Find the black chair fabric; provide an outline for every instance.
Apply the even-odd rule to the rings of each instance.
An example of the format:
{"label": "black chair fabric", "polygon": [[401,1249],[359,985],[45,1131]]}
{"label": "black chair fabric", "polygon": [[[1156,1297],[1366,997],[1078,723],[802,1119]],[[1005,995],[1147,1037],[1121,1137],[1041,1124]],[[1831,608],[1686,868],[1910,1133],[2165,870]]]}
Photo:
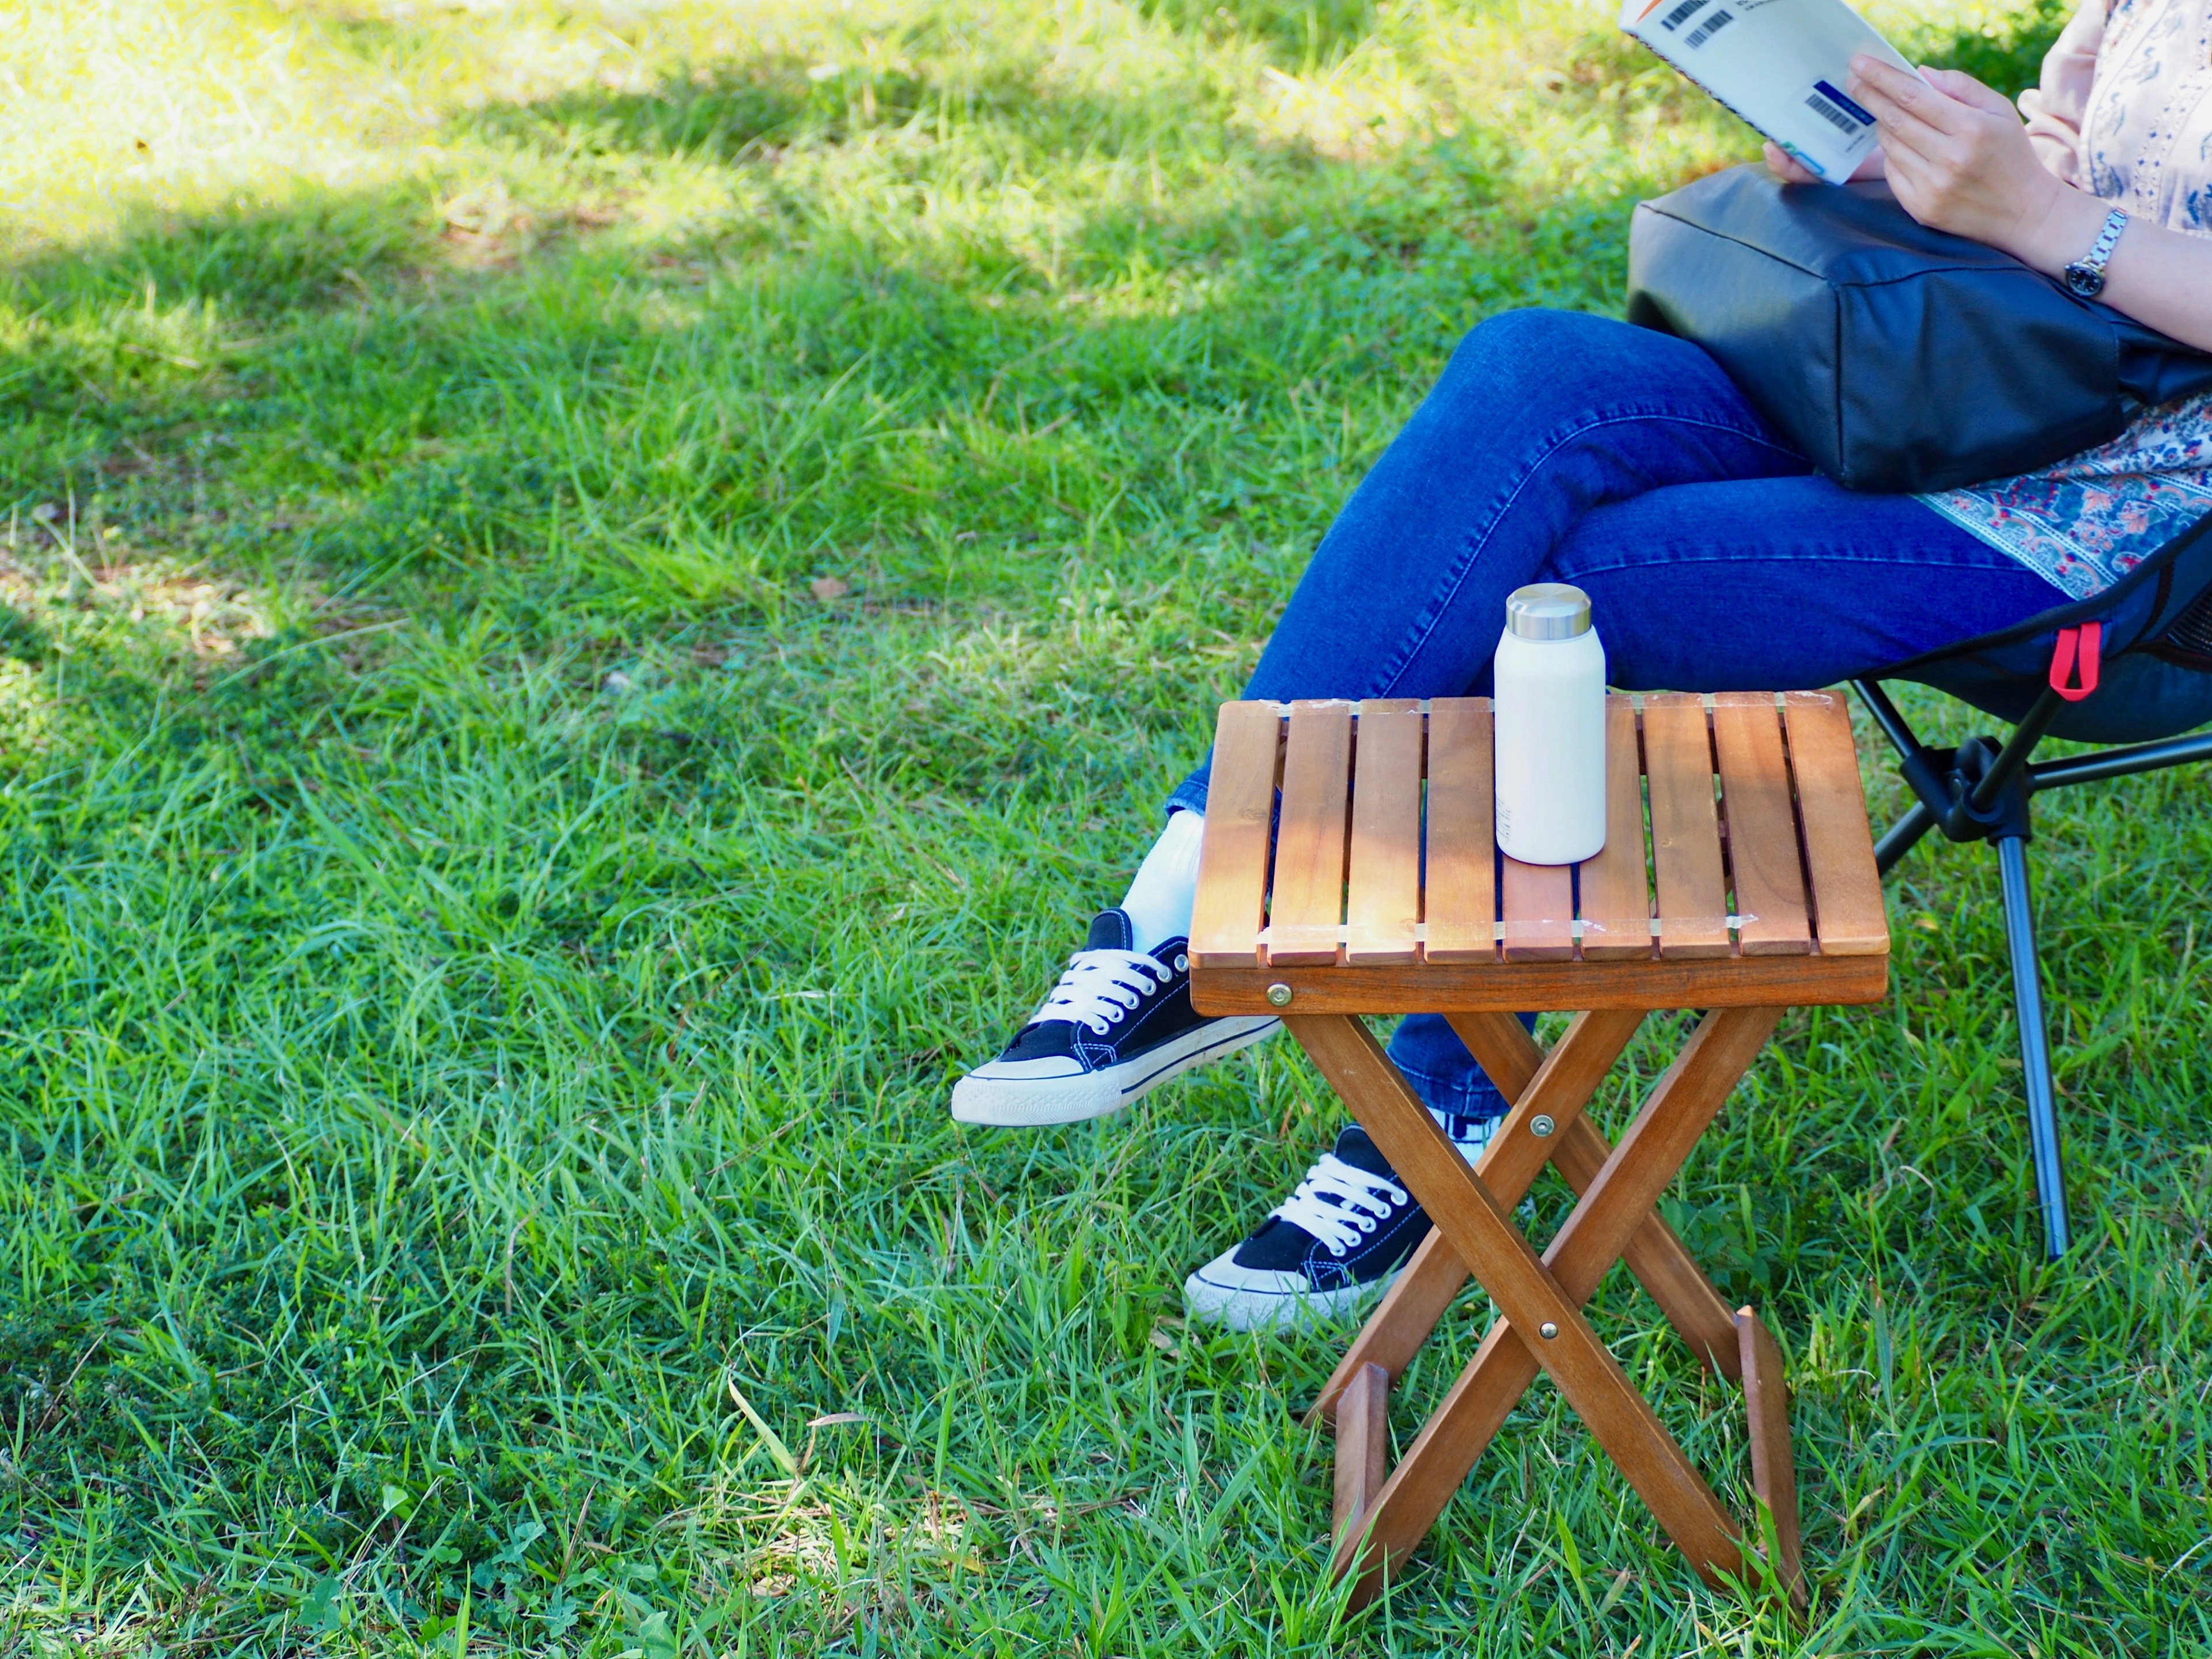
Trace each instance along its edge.
{"label": "black chair fabric", "polygon": [[2100,690],[2081,702],[2069,704],[2049,731],[2054,738],[2085,742],[2132,743],[2172,737],[2212,721],[2212,514],[2209,514],[2160,548],[2112,588],[2090,600],[2063,605],[2008,629],[1881,669],[1870,678],[1905,679],[1931,685],[2008,723],[2019,720],[2045,690],[2057,633],[2062,629],[2093,621],[2104,624]]}

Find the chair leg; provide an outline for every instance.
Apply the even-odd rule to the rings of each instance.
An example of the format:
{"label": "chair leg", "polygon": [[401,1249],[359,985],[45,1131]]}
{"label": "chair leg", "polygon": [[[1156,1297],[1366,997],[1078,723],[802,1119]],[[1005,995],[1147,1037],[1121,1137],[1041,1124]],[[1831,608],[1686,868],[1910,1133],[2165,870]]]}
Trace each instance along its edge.
{"label": "chair leg", "polygon": [[2031,1148],[2044,1224],[2046,1256],[2054,1261],[2070,1246],[2070,1231],[2051,1073],[2039,983],[2039,966],[2033,928],[2024,838],[2014,835],[1997,841],[2005,917],[2027,1098]]}

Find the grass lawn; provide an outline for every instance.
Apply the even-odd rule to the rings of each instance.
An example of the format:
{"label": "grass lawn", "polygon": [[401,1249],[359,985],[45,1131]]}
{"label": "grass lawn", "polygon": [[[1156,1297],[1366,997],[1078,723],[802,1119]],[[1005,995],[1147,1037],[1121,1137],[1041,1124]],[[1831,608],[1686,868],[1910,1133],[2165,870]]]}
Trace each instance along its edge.
{"label": "grass lawn", "polygon": [[[2081,1247],[2061,1273],[2040,1268],[1992,859],[1931,847],[1899,872],[1892,1001],[1793,1018],[1692,1162],[1669,1212],[1729,1292],[1761,1302],[1791,1357],[1816,1615],[1802,1631],[1698,1585],[1553,1393],[1538,1389],[1389,1600],[1351,1619],[1322,1579],[1329,1447],[1296,1425],[1334,1344],[1215,1336],[1179,1323],[1179,1280],[1283,1193],[1337,1119],[1309,1067],[1279,1042],[1073,1132],[966,1132],[944,1115],[949,1081],[1006,1035],[1145,839],[1335,507],[1472,321],[1528,303],[1617,309],[1629,204],[1753,149],[1748,136],[1575,0],[824,0],[699,4],[23,0],[0,46],[0,1651],[42,1655],[419,1654],[2202,1654],[2212,1642],[2204,892],[2212,818],[2200,776],[2168,774],[2050,799],[2035,853]],[[1700,1460],[1741,1484],[1741,1431],[1621,1275],[1600,1295],[1599,1325]],[[1893,0],[1875,14],[1924,54],[2021,85],[2060,11]],[[1402,1390],[1402,1434],[1480,1333],[1470,1300]],[[1984,723],[1930,695],[1913,712],[1954,733]]]}

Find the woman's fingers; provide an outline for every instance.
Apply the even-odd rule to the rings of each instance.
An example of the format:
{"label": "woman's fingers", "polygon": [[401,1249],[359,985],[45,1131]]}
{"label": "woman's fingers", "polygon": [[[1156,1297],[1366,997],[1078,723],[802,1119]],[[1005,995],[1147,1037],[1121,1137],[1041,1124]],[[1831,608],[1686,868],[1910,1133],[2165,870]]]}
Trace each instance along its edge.
{"label": "woman's fingers", "polygon": [[1923,211],[1932,194],[1934,185],[1928,161],[1911,151],[1901,149],[1888,152],[1887,176],[1897,198],[1918,218],[1925,222]]}
{"label": "woman's fingers", "polygon": [[1930,165],[1959,166],[1973,124],[1987,117],[1917,79],[1872,58],[1860,57],[1854,59],[1849,92],[1876,117],[1881,145],[1893,166],[1904,155],[1914,156]]}
{"label": "woman's fingers", "polygon": [[1819,178],[1771,141],[1764,145],[1764,159],[1768,167],[1786,182],[1796,184],[1814,184],[1820,182]]}
{"label": "woman's fingers", "polygon": [[1957,101],[1990,113],[2017,117],[2013,104],[2003,94],[1963,71],[1923,67],[1922,76],[1944,94]]}
{"label": "woman's fingers", "polygon": [[1905,118],[1895,118],[1877,111],[1880,144],[1893,162],[1902,155],[1916,157],[1925,162],[1933,163],[1948,159],[1953,141],[1950,136],[1928,125]]}
{"label": "woman's fingers", "polygon": [[1946,133],[1959,131],[1971,113],[1970,107],[1917,76],[1864,55],[1853,58],[1848,91],[1881,118],[1886,117],[1900,125],[1917,124]]}
{"label": "woman's fingers", "polygon": [[[1766,167],[1785,182],[1802,185],[1812,185],[1822,182],[1821,179],[1771,141],[1764,145],[1764,157]],[[1850,177],[1852,183],[1885,177],[1887,164],[1883,151],[1878,147],[1869,152]]]}
{"label": "woman's fingers", "polygon": [[1863,100],[1876,117],[1879,143],[1893,166],[1902,157],[1915,157],[1931,164],[1947,157],[1956,142],[1952,135],[1905,111],[1885,105],[1876,95],[1869,94]]}

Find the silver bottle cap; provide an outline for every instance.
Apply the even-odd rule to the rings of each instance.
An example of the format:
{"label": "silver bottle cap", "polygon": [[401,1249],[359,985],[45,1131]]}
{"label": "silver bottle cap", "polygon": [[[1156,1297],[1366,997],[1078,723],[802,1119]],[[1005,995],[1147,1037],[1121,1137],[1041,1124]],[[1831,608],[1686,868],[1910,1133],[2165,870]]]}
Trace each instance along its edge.
{"label": "silver bottle cap", "polygon": [[1507,600],[1507,629],[1516,637],[1534,641],[1547,641],[1570,639],[1589,631],[1592,623],[1589,597],[1577,587],[1564,583],[1538,583],[1522,586],[1510,592]]}

